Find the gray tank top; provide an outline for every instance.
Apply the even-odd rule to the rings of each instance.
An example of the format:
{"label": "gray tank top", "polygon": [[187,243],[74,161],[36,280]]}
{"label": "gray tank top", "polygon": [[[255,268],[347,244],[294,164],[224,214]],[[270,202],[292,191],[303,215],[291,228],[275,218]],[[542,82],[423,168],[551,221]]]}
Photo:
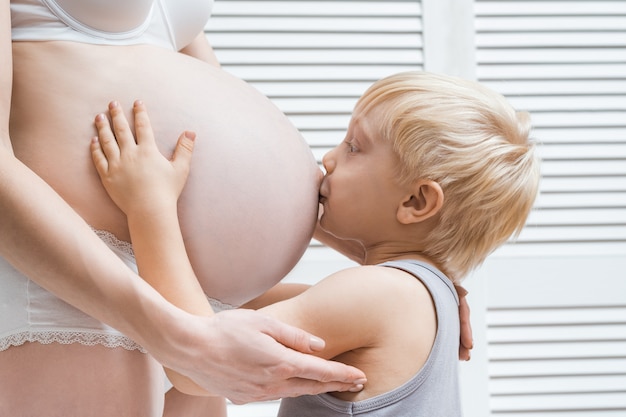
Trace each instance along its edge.
{"label": "gray tank top", "polygon": [[457,294],[451,281],[442,273],[431,265],[413,260],[384,262],[381,266],[393,267],[411,273],[424,283],[434,300],[438,324],[434,345],[426,362],[422,368],[414,377],[404,384],[387,393],[358,402],[349,402],[340,400],[328,394],[282,399],[278,417],[343,417],[347,416],[374,417],[458,417],[462,415],[460,401],[458,378],[458,354],[460,334]]}

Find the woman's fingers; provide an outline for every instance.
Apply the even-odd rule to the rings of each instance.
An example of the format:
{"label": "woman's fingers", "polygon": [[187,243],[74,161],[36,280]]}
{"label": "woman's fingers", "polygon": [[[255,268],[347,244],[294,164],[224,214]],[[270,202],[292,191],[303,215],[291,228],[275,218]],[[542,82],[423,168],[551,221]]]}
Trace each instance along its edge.
{"label": "woman's fingers", "polygon": [[261,401],[307,394],[311,395],[332,391],[360,391],[368,380],[363,372],[355,368],[336,361],[330,361],[308,354],[324,348],[323,341],[307,332],[252,310],[236,309],[220,312],[204,322],[210,326],[202,332],[198,332],[201,327],[195,329],[189,328],[193,335],[210,334],[209,338],[217,337],[219,343],[207,341],[197,344],[192,340],[185,338],[184,349],[197,349],[210,342],[213,347],[211,355],[200,355],[194,364],[181,364],[181,370],[210,392],[224,396],[239,404],[254,401]]}

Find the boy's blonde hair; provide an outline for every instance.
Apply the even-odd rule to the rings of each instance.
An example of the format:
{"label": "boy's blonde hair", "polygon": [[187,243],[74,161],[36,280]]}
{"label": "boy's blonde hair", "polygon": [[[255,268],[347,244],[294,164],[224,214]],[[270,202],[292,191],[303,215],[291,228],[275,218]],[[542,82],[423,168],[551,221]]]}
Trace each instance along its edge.
{"label": "boy's blonde hair", "polygon": [[529,139],[530,121],[528,113],[515,111],[503,97],[478,83],[454,77],[422,72],[405,72],[382,79],[371,86],[356,104],[355,113],[364,115],[373,110],[377,119],[380,137],[391,142],[401,161],[398,174],[403,184],[425,178],[439,183],[444,193],[444,200],[438,223],[428,238],[429,244],[425,253],[441,266],[454,282],[460,282],[471,270],[480,265],[489,254],[513,235],[517,236],[523,227],[537,195],[540,175],[535,142]]}

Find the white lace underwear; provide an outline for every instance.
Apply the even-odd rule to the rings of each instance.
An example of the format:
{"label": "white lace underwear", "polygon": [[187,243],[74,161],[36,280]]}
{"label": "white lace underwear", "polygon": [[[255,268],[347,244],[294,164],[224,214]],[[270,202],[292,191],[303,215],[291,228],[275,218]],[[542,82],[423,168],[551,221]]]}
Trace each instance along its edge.
{"label": "white lace underwear", "polygon": [[[54,343],[67,344],[77,343],[88,346],[100,345],[110,348],[120,347],[129,350],[136,350],[145,353],[145,349],[131,339],[114,329],[98,321],[60,299],[17,271],[0,257],[0,328],[0,351],[29,342],[48,344]],[[118,240],[113,234],[105,231],[93,230],[131,269],[136,270],[131,244]]]}
{"label": "white lace underwear", "polygon": [[[135,264],[134,253],[131,243],[119,240],[115,235],[107,231],[98,230],[94,229],[94,231],[110,248],[114,248],[118,251],[132,258],[134,264]],[[205,294],[205,295],[215,313],[236,308],[237,306],[222,302]]]}
{"label": "white lace underwear", "polygon": [[[29,342],[45,344],[55,343],[68,344],[77,343],[88,346],[100,345],[110,348],[120,347],[129,350],[137,350],[146,354],[145,349],[131,339],[114,329],[98,321],[63,301],[17,271],[2,258],[0,258],[0,328],[0,351]],[[107,246],[132,270],[137,271],[133,249],[131,243],[120,240],[109,231],[93,230]],[[236,307],[206,296],[216,312]]]}
{"label": "white lace underwear", "polygon": [[82,345],[89,346],[100,345],[109,348],[116,348],[120,347],[129,350],[137,350],[143,353],[148,353],[145,349],[129,338],[120,334],[116,334],[90,333],[83,330],[79,331],[60,330],[58,331],[30,331],[13,334],[6,337],[0,340],[0,351],[5,350],[12,346],[20,346],[28,342],[34,342],[42,344],[46,344],[57,343],[65,345],[77,343]]}

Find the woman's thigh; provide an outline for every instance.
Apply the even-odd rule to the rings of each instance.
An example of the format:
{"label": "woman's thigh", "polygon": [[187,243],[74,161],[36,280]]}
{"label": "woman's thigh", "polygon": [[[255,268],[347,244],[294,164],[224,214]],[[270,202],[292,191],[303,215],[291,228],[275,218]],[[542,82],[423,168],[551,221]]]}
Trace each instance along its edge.
{"label": "woman's thigh", "polygon": [[164,378],[162,369],[152,357],[136,350],[130,351],[123,348],[110,348],[98,345],[94,346],[52,343],[46,345],[38,343],[26,343],[0,352],[0,416],[13,416],[114,417],[161,417],[163,410]]}

